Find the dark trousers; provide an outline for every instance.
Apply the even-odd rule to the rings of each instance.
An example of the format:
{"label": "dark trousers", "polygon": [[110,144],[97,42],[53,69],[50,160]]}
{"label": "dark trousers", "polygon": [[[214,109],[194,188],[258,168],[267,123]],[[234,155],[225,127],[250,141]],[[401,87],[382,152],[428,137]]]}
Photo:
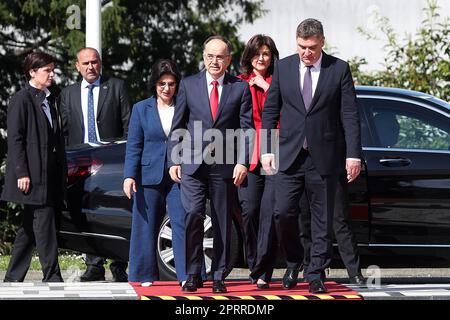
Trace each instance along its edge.
{"label": "dark trousers", "polygon": [[158,233],[166,212],[169,214],[172,234],[173,260],[174,259],[177,277],[179,282],[186,280],[184,245],[185,239],[185,211],[181,202],[180,189],[179,185],[171,180],[167,174],[159,185],[147,186],[138,186],[137,192],[133,195],[132,224],[129,259],[130,263],[129,272],[129,281],[136,282],[146,282],[158,280],[159,276],[157,259]]}
{"label": "dark trousers", "polygon": [[[242,210],[243,234],[245,252],[249,269],[252,271],[256,264],[258,240],[258,234],[262,197],[264,192],[265,176],[253,172],[249,172],[245,180],[238,189],[239,203]],[[255,171],[259,171],[257,167]],[[264,206],[261,207],[265,210]]]}
{"label": "dark trousers", "polygon": [[[360,261],[356,240],[351,225],[351,220],[348,208],[348,183],[346,177],[346,173],[345,172],[340,175],[337,183],[333,221],[333,228],[334,234],[338,247],[339,253],[348,273],[349,277],[353,277],[357,275],[361,274]],[[300,222],[300,237],[305,253],[303,262],[306,270],[310,260],[311,236],[311,216],[309,206],[306,197],[302,197],[300,204],[301,215]]]}
{"label": "dark trousers", "polygon": [[[270,283],[277,255],[277,241],[274,218],[275,189],[274,176],[264,176],[253,174],[258,180],[262,180],[264,188],[262,194],[260,194],[258,199],[255,194],[250,200],[243,200],[248,193],[244,193],[240,192],[240,199],[241,203],[247,201],[257,201],[260,203],[259,210],[259,222],[256,240],[256,258],[253,267],[250,269],[251,271],[250,277],[255,280],[262,279],[266,282]],[[247,186],[243,187],[252,188],[248,185],[251,183],[253,177],[251,177]],[[251,230],[246,231],[251,233]],[[243,207],[243,213],[245,210]]]}
{"label": "dark trousers", "polygon": [[208,194],[212,208],[211,213],[211,218],[213,230],[213,259],[211,268],[211,272],[214,280],[223,280],[226,276],[229,263],[231,236],[232,215],[236,200],[235,187],[232,179],[224,179],[217,169],[219,165],[208,165],[204,164],[192,175],[182,174],[181,191],[181,197],[183,205],[186,211],[186,227],[185,237],[186,271],[187,275],[201,274],[204,263],[203,249],[204,225],[204,221],[206,217],[206,201]]}
{"label": "dark trousers", "polygon": [[[104,258],[89,254],[86,254],[85,261],[87,268],[96,268],[104,271],[104,264],[106,263],[106,259]],[[110,265],[110,269],[113,274],[119,271],[116,270],[126,271],[128,264],[127,262],[123,261],[113,260]]]}
{"label": "dark trousers", "polygon": [[302,149],[293,165],[286,171],[281,171],[276,175],[275,208],[275,218],[278,238],[286,259],[287,269],[299,269],[303,259],[299,235],[299,226],[298,222],[299,214],[298,209],[301,195],[305,192],[311,211],[311,234],[312,238],[310,262],[306,271],[306,278],[308,282],[319,279],[325,280],[325,270],[331,262],[332,248],[332,223],[334,204],[335,188],[337,177],[333,176],[321,176],[316,169],[308,151]]}
{"label": "dark trousers", "polygon": [[29,205],[25,205],[25,209],[22,224],[17,233],[15,240],[11,258],[5,277],[5,281],[23,281],[29,268],[31,261],[34,247],[36,247],[41,265],[43,274],[42,282],[63,282],[58,262],[58,251],[55,221],[55,210],[53,206],[43,205],[45,206]]}

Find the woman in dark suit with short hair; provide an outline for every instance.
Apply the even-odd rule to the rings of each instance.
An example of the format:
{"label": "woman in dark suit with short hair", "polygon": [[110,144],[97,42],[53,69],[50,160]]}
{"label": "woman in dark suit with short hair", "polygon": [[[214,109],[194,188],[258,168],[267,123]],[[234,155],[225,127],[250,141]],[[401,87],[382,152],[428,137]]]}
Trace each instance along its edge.
{"label": "woman in dark suit with short hair", "polygon": [[20,282],[24,280],[30,264],[34,247],[36,247],[43,272],[43,282],[62,282],[58,259],[58,253],[55,216],[61,205],[64,195],[66,176],[66,159],[63,138],[61,132],[59,115],[56,106],[56,97],[48,89],[52,83],[54,75],[54,56],[41,52],[32,52],[24,60],[24,70],[28,83],[12,97],[9,104],[7,117],[8,151],[6,167],[5,183],[1,198],[2,200],[23,204],[25,209],[22,224],[17,233],[13,248],[11,259],[5,277],[4,282]]}
{"label": "woman in dark suit with short hair", "polygon": [[133,197],[132,222],[129,262],[129,282],[140,282],[142,286],[150,286],[159,277],[156,256],[158,231],[165,214],[167,205],[172,231],[173,257],[175,261],[177,277],[180,283],[186,280],[184,238],[185,230],[185,211],[180,200],[180,185],[170,179],[166,163],[166,152],[168,136],[170,131],[175,105],[175,94],[181,77],[174,62],[170,60],[161,60],[153,65],[150,82],[151,97],[135,104],[132,110],[129,127],[125,163],[123,189],[128,198]]}

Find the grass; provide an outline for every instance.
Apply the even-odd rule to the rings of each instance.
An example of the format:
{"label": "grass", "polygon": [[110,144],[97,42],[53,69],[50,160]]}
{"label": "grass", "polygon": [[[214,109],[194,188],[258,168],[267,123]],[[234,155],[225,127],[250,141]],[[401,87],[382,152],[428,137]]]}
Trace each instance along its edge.
{"label": "grass", "polygon": [[[81,270],[85,270],[86,266],[83,259],[81,254],[59,254],[59,263],[61,270],[69,270],[67,269],[77,268]],[[11,257],[10,255],[0,255],[0,271],[6,271],[8,266],[9,261]],[[41,270],[41,267],[38,256],[35,254],[32,259],[30,269],[28,270]]]}

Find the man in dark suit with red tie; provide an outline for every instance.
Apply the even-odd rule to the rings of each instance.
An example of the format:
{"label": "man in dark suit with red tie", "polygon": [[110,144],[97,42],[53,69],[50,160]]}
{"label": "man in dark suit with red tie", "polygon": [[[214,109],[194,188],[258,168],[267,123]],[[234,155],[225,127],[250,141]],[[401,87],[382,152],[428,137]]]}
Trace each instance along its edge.
{"label": "man in dark suit with red tie", "polygon": [[[263,129],[274,129],[280,118],[279,145],[279,164],[269,149],[267,154],[262,155],[263,169],[270,173],[277,167],[275,218],[280,245],[285,254],[287,269],[283,279],[283,287],[288,290],[296,286],[298,274],[302,259],[298,222],[300,196],[305,192],[308,200],[311,212],[311,230],[312,240],[310,262],[306,271],[306,279],[309,283],[309,292],[320,293],[328,291],[325,285],[325,270],[331,262],[332,228],[334,201],[338,176],[345,164],[348,182],[352,181],[360,174],[361,158],[361,148],[360,127],[354,86],[348,63],[323,52],[324,38],[322,23],[314,19],[305,19],[297,28],[296,37],[298,53],[280,60],[275,66],[275,70],[263,111]],[[268,130],[268,142],[272,138]]]}
{"label": "man in dark suit with red tie", "polygon": [[[205,41],[203,56],[206,70],[182,80],[179,86],[168,151],[168,165],[171,178],[175,181],[181,183],[181,198],[186,211],[186,270],[189,277],[181,289],[186,292],[194,292],[203,285],[200,275],[203,263],[203,244],[206,197],[209,196],[212,208],[211,215],[214,235],[212,272],[213,280],[213,293],[222,293],[227,292],[224,280],[229,262],[232,215],[236,199],[236,191],[235,186],[239,186],[246,177],[249,160],[249,141],[242,142],[239,147],[234,144],[234,137],[229,139],[229,133],[240,129],[247,131],[253,127],[251,96],[247,83],[225,72],[231,61],[231,44],[221,36],[212,36]],[[183,135],[182,156],[177,152],[179,137]]]}

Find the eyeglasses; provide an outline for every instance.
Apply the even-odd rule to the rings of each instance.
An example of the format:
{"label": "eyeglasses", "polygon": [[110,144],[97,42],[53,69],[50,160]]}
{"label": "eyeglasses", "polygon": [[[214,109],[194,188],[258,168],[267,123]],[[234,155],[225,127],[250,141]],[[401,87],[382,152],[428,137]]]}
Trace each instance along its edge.
{"label": "eyeglasses", "polygon": [[158,81],[158,86],[162,89],[164,89],[167,85],[170,88],[175,88],[176,86],[176,82],[168,82],[160,81],[159,83]]}
{"label": "eyeglasses", "polygon": [[212,62],[215,58],[216,60],[216,61],[220,63],[224,62],[225,58],[229,56],[230,55],[218,55],[208,54],[204,54],[204,56],[207,61]]}

